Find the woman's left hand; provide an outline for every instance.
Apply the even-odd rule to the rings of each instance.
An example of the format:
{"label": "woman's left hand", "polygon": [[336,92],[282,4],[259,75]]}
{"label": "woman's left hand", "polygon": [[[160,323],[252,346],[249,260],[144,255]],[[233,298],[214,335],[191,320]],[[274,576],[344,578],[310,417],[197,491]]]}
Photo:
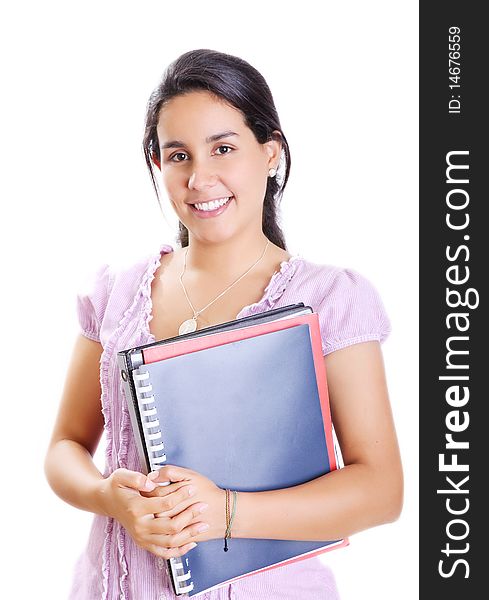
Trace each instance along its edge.
{"label": "woman's left hand", "polygon": [[185,503],[181,501],[175,505],[172,501],[171,494],[185,485],[188,489],[192,504],[205,504],[209,506],[200,517],[193,519],[189,525],[201,521],[210,526],[207,530],[199,533],[198,537],[193,536],[192,541],[198,542],[213,539],[224,538],[226,526],[225,509],[225,490],[221,489],[205,476],[193,470],[172,465],[168,465],[159,469],[159,476],[153,473],[150,478],[156,484],[170,481],[169,485],[158,486],[152,492],[140,492],[147,497],[157,497],[166,498],[170,507],[168,510],[155,514],[155,517],[174,518],[190,505],[187,499]]}

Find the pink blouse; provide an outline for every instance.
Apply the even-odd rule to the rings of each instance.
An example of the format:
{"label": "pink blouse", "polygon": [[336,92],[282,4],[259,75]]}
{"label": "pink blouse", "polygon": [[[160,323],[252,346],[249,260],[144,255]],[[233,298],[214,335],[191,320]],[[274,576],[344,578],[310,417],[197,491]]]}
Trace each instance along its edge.
{"label": "pink blouse", "polygon": [[[141,471],[128,413],[119,383],[117,363],[117,351],[156,341],[148,328],[152,317],[151,284],[163,254],[173,251],[172,246],[164,245],[154,254],[125,269],[115,271],[105,264],[97,272],[90,291],[78,293],[77,306],[81,332],[87,337],[101,343],[103,350],[100,366],[101,401],[106,441],[104,477],[120,467]],[[373,340],[384,341],[390,332],[389,320],[377,291],[368,280],[353,270],[311,263],[297,255],[281,263],[280,270],[274,273],[259,302],[245,307],[237,314],[239,318],[298,302],[311,306],[319,315],[323,351],[324,355],[353,344]],[[86,547],[75,565],[70,600],[176,600],[166,572],[164,560],[137,546],[123,527],[113,518],[94,515]],[[332,573],[317,556],[248,577],[197,597],[202,600],[247,600],[256,599],[279,600],[337,600],[338,594]]]}

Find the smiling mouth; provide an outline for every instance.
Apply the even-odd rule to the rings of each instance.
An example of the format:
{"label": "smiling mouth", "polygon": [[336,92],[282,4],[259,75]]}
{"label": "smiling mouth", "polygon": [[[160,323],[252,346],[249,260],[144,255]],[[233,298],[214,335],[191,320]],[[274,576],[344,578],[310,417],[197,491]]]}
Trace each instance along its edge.
{"label": "smiling mouth", "polygon": [[225,198],[216,199],[208,202],[192,204],[188,205],[193,215],[200,219],[212,219],[221,216],[225,212],[226,212],[234,199],[234,196],[230,196]]}
{"label": "smiling mouth", "polygon": [[192,204],[191,206],[199,211],[204,212],[208,212],[215,211],[225,205],[229,203],[229,202],[234,196],[225,197],[207,202]]}

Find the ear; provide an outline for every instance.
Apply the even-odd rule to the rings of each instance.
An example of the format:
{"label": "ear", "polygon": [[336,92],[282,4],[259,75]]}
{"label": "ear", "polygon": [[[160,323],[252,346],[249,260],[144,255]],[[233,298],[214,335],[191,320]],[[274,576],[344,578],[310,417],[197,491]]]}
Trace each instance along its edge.
{"label": "ear", "polygon": [[269,167],[277,169],[280,158],[281,151],[282,147],[281,139],[281,135],[279,131],[274,131],[273,133],[274,139],[265,142],[264,147],[269,159]]}
{"label": "ear", "polygon": [[156,155],[155,151],[154,153],[153,151],[151,154],[151,159],[155,166],[160,170],[161,170],[161,165],[160,161]]}

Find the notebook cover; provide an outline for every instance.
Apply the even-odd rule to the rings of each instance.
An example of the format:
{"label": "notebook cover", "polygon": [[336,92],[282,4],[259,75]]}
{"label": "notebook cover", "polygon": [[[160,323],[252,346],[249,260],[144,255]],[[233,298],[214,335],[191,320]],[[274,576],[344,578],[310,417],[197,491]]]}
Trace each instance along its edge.
{"label": "notebook cover", "polygon": [[139,366],[140,362],[141,351],[144,350],[169,344],[183,342],[193,338],[205,336],[235,329],[239,329],[257,324],[289,318],[295,315],[308,314],[313,312],[311,306],[305,306],[303,302],[264,311],[256,314],[203,328],[186,334],[179,335],[136,347],[118,352],[119,357],[123,357],[125,360],[123,364],[130,370]]}
{"label": "notebook cover", "polygon": [[[168,463],[190,468],[202,473],[221,487],[246,491],[256,491],[289,487],[318,477],[336,468],[326,383],[317,315],[310,314],[208,336],[189,339],[184,343],[160,345],[143,351],[146,361],[158,350],[156,361],[145,365],[135,372],[149,372]],[[186,555],[194,587],[191,596],[235,578],[291,561],[301,556],[317,554],[332,546],[345,544],[345,540],[300,542],[284,540],[232,539],[229,553],[222,552],[222,540],[211,540],[200,544]],[[175,354],[175,346],[181,354],[163,358],[162,353]]]}

